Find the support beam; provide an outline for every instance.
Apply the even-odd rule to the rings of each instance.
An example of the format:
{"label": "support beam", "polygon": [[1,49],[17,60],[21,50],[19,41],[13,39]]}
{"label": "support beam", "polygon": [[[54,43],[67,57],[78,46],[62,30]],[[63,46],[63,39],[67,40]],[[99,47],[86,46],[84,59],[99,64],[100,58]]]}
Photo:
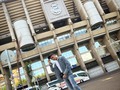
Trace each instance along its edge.
{"label": "support beam", "polygon": [[76,45],[74,45],[74,50],[77,57],[77,61],[83,70],[87,72],[87,69],[85,64],[82,58],[78,48],[77,49]]}
{"label": "support beam", "polygon": [[48,22],[49,27],[53,34],[54,40],[56,45],[58,49],[58,54],[61,55],[61,51],[59,45],[55,31],[55,29],[52,23],[51,24]]}
{"label": "support beam", "polygon": [[103,62],[97,51],[95,46],[93,44],[91,40],[90,39],[89,46],[90,47],[93,54],[95,58],[98,63],[102,68],[103,71],[106,72],[106,70]]}
{"label": "support beam", "polygon": [[12,25],[12,24],[9,13],[8,12],[7,8],[5,4],[6,3],[2,3],[2,5],[5,16],[9,29],[12,40],[13,41],[15,41],[16,40],[14,32]]}
{"label": "support beam", "polygon": [[28,23],[30,27],[31,33],[32,31],[32,36],[36,35],[36,34],[33,27],[29,14],[25,3],[25,0],[21,0],[23,7],[27,20]]}
{"label": "support beam", "polygon": [[75,4],[75,6],[76,6],[80,16],[81,16],[82,20],[84,20],[88,19],[88,16],[85,10],[81,1],[82,0],[73,0]]}
{"label": "support beam", "polygon": [[45,65],[43,61],[44,61],[40,48],[36,37],[36,32],[35,34],[34,28],[31,21],[27,8],[25,2],[25,0],[21,0],[24,10],[26,17],[27,17],[28,23],[30,27],[33,37],[34,38],[37,50],[39,53],[40,59],[42,62],[43,68],[46,74],[47,80],[50,81],[50,77],[49,76]]}
{"label": "support beam", "polygon": [[85,63],[84,63],[79,51],[79,49],[76,38],[74,34],[73,28],[73,24],[70,18],[68,20],[69,27],[70,25],[71,33],[71,37],[73,38],[74,42],[74,46],[75,52],[77,55],[78,60],[77,60],[79,64],[80,66],[81,64],[81,68],[85,71],[87,72],[87,67],[86,69]]}
{"label": "support beam", "polygon": [[91,21],[87,20],[87,31],[90,35],[92,44],[94,44],[94,38],[93,33],[91,29],[90,22]]}
{"label": "support beam", "polygon": [[0,61],[0,69],[5,80],[6,88],[8,90],[12,90],[12,87],[11,82],[9,78],[10,78],[9,70],[2,67],[2,63]]}
{"label": "support beam", "polygon": [[109,30],[108,30],[106,22],[105,15],[102,15],[102,17],[104,24],[105,32],[107,37],[106,37],[109,41],[110,39]]}
{"label": "support beam", "polygon": [[117,36],[120,41],[120,31],[119,29]]}
{"label": "support beam", "polygon": [[97,8],[100,14],[101,15],[105,15],[105,13],[100,4],[98,0],[93,0],[95,4],[95,5]]}
{"label": "support beam", "polygon": [[24,61],[23,63],[22,55],[20,51],[20,49],[18,45],[18,44],[15,43],[16,50],[17,52],[17,56],[19,57],[17,57],[19,60],[23,68],[25,76],[27,81],[27,84],[30,88],[31,84],[30,81],[31,81],[29,76],[28,75],[27,70],[26,72]]}
{"label": "support beam", "polygon": [[10,74],[9,69],[5,68],[4,69],[4,76],[6,85],[6,89],[8,90],[12,90],[12,86],[10,78]]}
{"label": "support beam", "polygon": [[105,36],[104,39],[104,43],[105,43],[108,50],[113,58],[113,59],[117,61],[120,67],[120,61],[118,56],[117,55],[117,54],[112,46],[110,42],[111,41],[107,39],[107,36]]}

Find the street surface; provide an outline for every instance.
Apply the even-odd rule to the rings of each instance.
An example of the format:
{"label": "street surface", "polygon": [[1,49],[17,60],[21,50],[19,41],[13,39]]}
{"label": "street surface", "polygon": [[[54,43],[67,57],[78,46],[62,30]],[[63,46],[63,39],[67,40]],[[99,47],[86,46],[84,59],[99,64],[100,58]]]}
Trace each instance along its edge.
{"label": "street surface", "polygon": [[[101,76],[95,78],[83,83],[79,84],[82,90],[120,90],[120,69],[118,70],[113,72],[107,73]],[[46,85],[42,87],[42,90],[48,90]],[[66,90],[68,90],[67,88]]]}
{"label": "street surface", "polygon": [[120,90],[120,70],[118,70],[111,73],[108,73],[104,75],[97,78],[95,78],[87,82],[80,84],[80,86],[82,89],[83,90]]}

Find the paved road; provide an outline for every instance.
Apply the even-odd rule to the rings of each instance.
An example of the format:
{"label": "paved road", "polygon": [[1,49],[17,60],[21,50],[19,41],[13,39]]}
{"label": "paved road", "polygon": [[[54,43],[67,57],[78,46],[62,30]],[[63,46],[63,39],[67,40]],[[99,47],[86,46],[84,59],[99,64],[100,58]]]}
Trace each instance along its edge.
{"label": "paved road", "polygon": [[[120,68],[119,70],[109,73],[106,74],[96,78],[90,80],[86,82],[80,84],[80,86],[82,89],[83,90],[120,90]],[[46,85],[41,89],[44,90],[48,90]]]}
{"label": "paved road", "polygon": [[118,71],[115,71],[111,73],[107,73],[106,75],[96,78],[84,83],[80,84],[80,86],[82,89],[83,90],[120,90],[120,70],[116,70]]}

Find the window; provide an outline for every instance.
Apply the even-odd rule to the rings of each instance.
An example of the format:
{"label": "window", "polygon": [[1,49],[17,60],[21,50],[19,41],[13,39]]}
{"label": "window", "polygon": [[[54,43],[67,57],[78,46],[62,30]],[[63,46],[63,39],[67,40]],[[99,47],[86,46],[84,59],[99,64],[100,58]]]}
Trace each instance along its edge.
{"label": "window", "polygon": [[93,58],[91,53],[92,52],[88,50],[86,46],[81,46],[80,48],[79,46],[79,51],[81,54],[81,58],[82,56],[83,61],[85,61],[89,60]]}
{"label": "window", "polygon": [[[45,59],[44,60],[48,73],[49,74],[53,73],[50,68],[49,64],[48,63],[48,59],[47,58]],[[53,63],[52,59],[51,62]]]}
{"label": "window", "polygon": [[97,51],[100,56],[105,55],[107,52],[107,50],[103,43],[99,41],[96,41],[95,44],[96,49],[97,47]]}
{"label": "window", "polygon": [[41,77],[45,77],[45,73],[43,68],[42,65],[41,61],[36,61],[38,62],[35,62],[31,64],[32,72],[33,76],[41,78]]}
{"label": "window", "polygon": [[81,76],[87,76],[87,74],[85,73],[79,73],[76,75]]}
{"label": "window", "polygon": [[21,79],[23,80],[23,79],[27,80],[26,79],[25,75],[21,75]]}
{"label": "window", "polygon": [[57,37],[58,41],[62,41],[67,39],[70,38],[70,34],[64,34],[66,35],[62,35]]}
{"label": "window", "polygon": [[107,21],[106,19],[106,24],[107,26],[112,25],[117,23],[117,20],[115,19],[108,19]]}
{"label": "window", "polygon": [[73,69],[75,65],[76,66],[78,62],[77,61],[72,51],[70,50],[71,51],[63,52],[62,55],[63,56],[67,59],[68,59],[68,60],[70,63]]}
{"label": "window", "polygon": [[41,77],[45,77],[45,73],[43,68],[42,68],[38,70],[34,70],[33,72],[33,76],[41,78]]}
{"label": "window", "polygon": [[110,38],[112,42],[114,42],[118,40],[119,40],[117,36],[117,34],[112,34],[114,35],[110,35]]}
{"label": "window", "polygon": [[42,47],[47,46],[54,43],[54,39],[50,39],[46,40],[39,42],[39,45]]}
{"label": "window", "polygon": [[118,43],[119,38],[118,40],[117,34],[114,34],[110,36],[111,38],[110,37],[112,44],[112,45],[115,51],[118,52],[120,49],[120,40]]}
{"label": "window", "polygon": [[97,48],[101,46],[99,42],[95,42],[95,47]]}
{"label": "window", "polygon": [[19,68],[20,72],[20,75],[23,75],[24,73],[23,67],[21,67]]}
{"label": "window", "polygon": [[87,31],[87,29],[85,28],[80,28],[76,29],[76,31],[74,33],[75,36],[79,36],[86,33]]}
{"label": "window", "polygon": [[31,66],[32,70],[35,70],[42,67],[41,61],[37,61],[39,62],[35,62],[31,64]]}
{"label": "window", "polygon": [[80,53],[83,53],[88,51],[89,50],[85,47],[87,46],[83,46],[79,48]]}
{"label": "window", "polygon": [[54,87],[55,86],[56,88],[56,84],[59,83],[59,80],[53,80],[55,81],[48,82],[49,86]]}

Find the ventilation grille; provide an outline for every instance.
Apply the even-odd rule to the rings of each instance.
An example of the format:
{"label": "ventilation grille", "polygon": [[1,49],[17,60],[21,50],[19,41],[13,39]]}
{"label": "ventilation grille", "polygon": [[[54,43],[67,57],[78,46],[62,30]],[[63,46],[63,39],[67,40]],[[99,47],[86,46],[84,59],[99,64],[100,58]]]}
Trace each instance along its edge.
{"label": "ventilation grille", "polygon": [[[29,15],[30,15],[31,20],[34,27],[42,24],[46,24],[46,20],[41,6],[40,0],[25,0],[25,3],[27,7]],[[23,7],[22,6],[22,2],[19,0],[15,0],[15,1],[7,3],[6,4],[8,11],[9,12],[12,23],[17,19],[22,18],[26,18]],[[5,21],[5,16],[2,9],[2,5],[0,5],[0,36],[3,35],[9,34],[8,26],[6,20]],[[64,0],[66,6],[71,17],[71,18],[76,16],[80,16],[79,15],[75,6],[73,0]]]}
{"label": "ventilation grille", "polygon": [[105,13],[109,13],[109,9],[107,5],[105,0],[98,0]]}
{"label": "ventilation grille", "polygon": [[0,39],[3,38],[3,37],[8,35],[9,33],[8,27],[4,13],[2,7],[2,5],[0,5]]}

